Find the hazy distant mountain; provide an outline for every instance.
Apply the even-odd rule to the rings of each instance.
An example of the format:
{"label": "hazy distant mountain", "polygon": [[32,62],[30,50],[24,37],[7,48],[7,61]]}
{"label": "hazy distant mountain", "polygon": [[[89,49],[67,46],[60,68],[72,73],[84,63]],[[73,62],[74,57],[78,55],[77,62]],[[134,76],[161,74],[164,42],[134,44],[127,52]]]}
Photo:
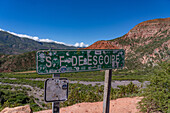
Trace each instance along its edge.
{"label": "hazy distant mountain", "polygon": [[76,49],[76,47],[72,46],[68,46],[63,44],[59,44],[54,42],[41,42],[33,40],[28,38],[24,38],[17,36],[5,31],[0,30],[0,53],[3,54],[19,54],[27,52],[34,51],[41,49]]}

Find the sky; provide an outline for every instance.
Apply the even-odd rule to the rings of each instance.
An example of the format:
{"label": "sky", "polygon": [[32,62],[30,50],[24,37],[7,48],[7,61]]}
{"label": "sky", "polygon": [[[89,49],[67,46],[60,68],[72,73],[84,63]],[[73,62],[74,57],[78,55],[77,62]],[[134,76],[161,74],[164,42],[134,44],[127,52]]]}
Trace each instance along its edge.
{"label": "sky", "polygon": [[27,35],[37,39],[37,40],[50,41],[54,41],[63,43],[71,45],[82,45],[87,46],[92,44],[97,41],[102,40],[108,40],[116,38],[124,35],[125,34],[136,25],[141,22],[152,19],[161,18],[165,18],[170,17],[170,0],[0,0],[0,29],[1,29],[22,35]]}

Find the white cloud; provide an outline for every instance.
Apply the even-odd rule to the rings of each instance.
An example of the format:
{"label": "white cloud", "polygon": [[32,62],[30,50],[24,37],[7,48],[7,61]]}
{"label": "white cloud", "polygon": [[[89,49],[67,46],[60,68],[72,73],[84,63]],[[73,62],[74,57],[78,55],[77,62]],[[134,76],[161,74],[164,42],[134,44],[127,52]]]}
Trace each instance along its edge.
{"label": "white cloud", "polygon": [[53,40],[47,39],[39,39],[40,42],[55,42]]}
{"label": "white cloud", "polygon": [[4,30],[0,28],[0,31],[4,31]]}
{"label": "white cloud", "polygon": [[84,42],[79,43],[78,42],[73,46],[78,47],[86,47],[90,45],[87,44],[82,43]]}
{"label": "white cloud", "polygon": [[52,40],[48,39],[40,39],[37,41],[44,42],[50,42],[59,44],[63,44],[69,46],[74,46],[70,44],[65,44],[65,43]]}
{"label": "white cloud", "polygon": [[[37,41],[39,41],[39,38],[35,36],[31,36],[23,34],[18,34],[13,32],[7,31],[5,31],[13,35],[23,38],[27,38]],[[0,29],[0,31],[4,31],[6,30]]]}
{"label": "white cloud", "polygon": [[23,38],[28,38],[36,41],[43,42],[51,42],[59,44],[63,44],[67,46],[71,46],[80,47],[86,47],[89,45],[87,44],[82,43],[84,42],[78,43],[74,44],[76,45],[67,44],[63,42],[60,42],[48,39],[39,39],[39,37],[35,36],[31,36],[24,34],[19,34],[12,32],[4,30],[0,28],[0,31],[5,31],[13,35]]}

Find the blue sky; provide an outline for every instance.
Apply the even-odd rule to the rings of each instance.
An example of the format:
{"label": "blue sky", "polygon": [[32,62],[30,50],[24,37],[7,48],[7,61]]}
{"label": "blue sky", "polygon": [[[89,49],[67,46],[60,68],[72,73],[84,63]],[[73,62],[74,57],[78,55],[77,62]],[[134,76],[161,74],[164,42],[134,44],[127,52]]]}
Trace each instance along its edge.
{"label": "blue sky", "polygon": [[20,34],[24,34],[32,36],[36,36],[42,39],[48,39],[66,43],[67,44],[73,44],[83,42],[89,45],[99,40],[108,40],[116,38],[121,36],[125,34],[136,25],[141,22],[147,20],[159,18],[163,18],[170,17],[170,0],[0,0],[0,28],[6,30]]}

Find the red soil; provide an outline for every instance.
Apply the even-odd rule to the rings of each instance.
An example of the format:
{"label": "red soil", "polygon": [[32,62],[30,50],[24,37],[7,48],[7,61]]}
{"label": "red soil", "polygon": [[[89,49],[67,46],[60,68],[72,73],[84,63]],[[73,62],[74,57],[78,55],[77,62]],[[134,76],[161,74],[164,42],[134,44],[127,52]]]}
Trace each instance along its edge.
{"label": "red soil", "polygon": [[120,49],[116,46],[115,45],[112,41],[98,41],[94,43],[88,47],[84,48],[85,49]]}
{"label": "red soil", "polygon": [[[139,113],[139,110],[135,107],[137,107],[137,103],[143,98],[141,97],[135,97],[131,98],[127,97],[129,98],[120,98],[115,100],[111,100],[110,103],[110,112],[108,113]],[[92,103],[88,102],[89,103],[80,103],[70,106],[63,108],[60,109],[60,113],[102,113],[103,111],[103,102],[96,102]],[[35,112],[36,113],[52,113],[52,110],[47,110],[43,111]]]}

